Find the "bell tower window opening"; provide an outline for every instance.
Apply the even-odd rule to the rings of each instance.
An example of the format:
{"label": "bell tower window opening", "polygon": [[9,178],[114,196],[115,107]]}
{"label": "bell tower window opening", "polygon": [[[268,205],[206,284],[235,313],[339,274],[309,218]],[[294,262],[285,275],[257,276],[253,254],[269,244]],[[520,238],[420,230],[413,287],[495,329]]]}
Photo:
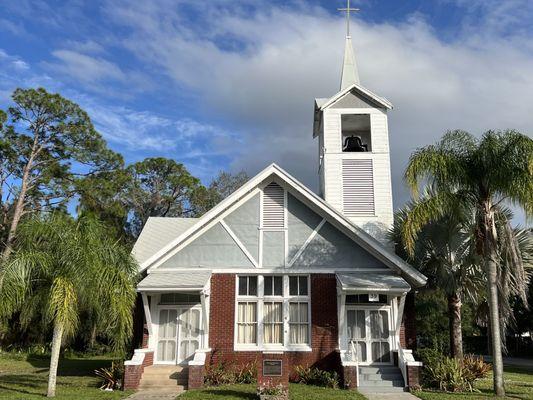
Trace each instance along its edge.
{"label": "bell tower window opening", "polygon": [[372,152],[370,114],[343,114],[341,117],[342,152]]}

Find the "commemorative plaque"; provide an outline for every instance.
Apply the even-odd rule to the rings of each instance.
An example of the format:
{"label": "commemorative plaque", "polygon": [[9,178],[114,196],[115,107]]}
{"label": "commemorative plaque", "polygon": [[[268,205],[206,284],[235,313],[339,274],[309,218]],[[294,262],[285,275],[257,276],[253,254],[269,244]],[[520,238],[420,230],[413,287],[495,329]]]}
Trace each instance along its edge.
{"label": "commemorative plaque", "polygon": [[263,376],[282,376],[282,360],[263,360]]}

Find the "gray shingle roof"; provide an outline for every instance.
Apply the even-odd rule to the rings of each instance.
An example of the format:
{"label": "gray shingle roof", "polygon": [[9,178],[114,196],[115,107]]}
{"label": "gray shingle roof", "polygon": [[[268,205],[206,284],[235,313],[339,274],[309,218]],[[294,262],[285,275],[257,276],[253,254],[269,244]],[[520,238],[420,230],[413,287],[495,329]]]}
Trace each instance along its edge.
{"label": "gray shingle roof", "polygon": [[343,289],[360,289],[391,290],[409,291],[411,287],[402,277],[393,273],[383,272],[359,272],[357,273],[337,273],[337,277]]}
{"label": "gray shingle roof", "polygon": [[197,218],[180,218],[158,217],[150,217],[147,221],[142,231],[133,248],[132,253],[139,264],[141,264],[147,260],[193,225],[197,220]]}
{"label": "gray shingle roof", "polygon": [[170,272],[167,271],[163,272],[159,272],[155,271],[146,276],[138,285],[138,290],[163,289],[199,289],[204,287],[210,278],[211,274],[210,270],[203,271],[185,272],[178,270]]}

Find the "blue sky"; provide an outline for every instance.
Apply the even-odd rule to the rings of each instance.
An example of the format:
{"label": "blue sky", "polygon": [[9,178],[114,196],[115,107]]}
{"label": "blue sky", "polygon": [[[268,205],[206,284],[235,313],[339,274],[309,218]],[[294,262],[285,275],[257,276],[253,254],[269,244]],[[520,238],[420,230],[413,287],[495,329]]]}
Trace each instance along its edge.
{"label": "blue sky", "polygon": [[[221,169],[246,171],[252,175],[274,160],[313,189],[317,184],[316,165],[317,144],[311,136],[313,98],[333,95],[338,89],[344,37],[344,17],[335,10],[345,4],[342,0],[314,1],[198,0],[74,1],[0,0],[0,108],[6,108],[13,88],[40,86],[61,93],[85,107],[112,148],[122,153],[129,163],[150,156],[174,157],[206,182]],[[351,1],[363,10],[352,21],[352,33],[362,84],[392,101],[395,106],[389,117],[393,185],[396,207],[409,197],[401,178],[409,154],[415,148],[435,141],[446,129],[462,128],[478,134],[489,128],[515,128],[531,135],[533,124],[533,2],[526,0],[429,0],[413,1],[385,0]]]}

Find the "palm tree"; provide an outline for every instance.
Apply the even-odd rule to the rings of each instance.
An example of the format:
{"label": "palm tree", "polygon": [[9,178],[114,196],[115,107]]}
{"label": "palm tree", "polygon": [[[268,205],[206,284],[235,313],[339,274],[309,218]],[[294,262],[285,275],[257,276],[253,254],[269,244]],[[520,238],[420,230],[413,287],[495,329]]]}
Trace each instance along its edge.
{"label": "palm tree", "polygon": [[35,319],[35,315],[41,315],[45,324],[53,328],[50,368],[47,396],[54,397],[60,349],[63,341],[74,334],[78,326],[81,310],[96,308],[105,311],[107,325],[103,334],[110,338],[115,350],[123,351],[130,337],[133,325],[132,312],[135,301],[136,264],[125,247],[111,237],[107,229],[94,218],[82,216],[76,220],[61,213],[32,218],[24,222],[17,236],[15,251],[1,267],[0,274],[0,316],[7,317],[20,310],[23,324]]}
{"label": "palm tree", "polygon": [[[488,131],[479,139],[464,131],[452,131],[445,134],[437,144],[424,147],[414,152],[410,158],[404,177],[416,196],[421,183],[428,181],[436,188],[435,193],[419,202],[407,215],[403,229],[403,238],[409,253],[413,254],[418,234],[428,222],[435,221],[448,213],[458,204],[476,211],[476,243],[477,253],[483,261],[490,314],[490,324],[494,377],[494,389],[498,396],[504,396],[502,348],[499,312],[499,278],[504,277],[502,269],[502,256],[498,246],[499,239],[510,239],[509,246],[513,251],[507,252],[513,259],[513,266],[519,269],[524,267],[518,259],[518,243],[510,237],[499,238],[496,222],[499,206],[508,202],[524,209],[529,216],[533,211],[533,140],[515,131],[496,132]],[[519,291],[525,288],[525,282],[513,282]]]}
{"label": "palm tree", "polygon": [[429,191],[422,199],[411,203],[396,213],[393,228],[390,233],[391,240],[395,243],[400,255],[419,268],[428,278],[427,288],[434,290],[441,289],[447,297],[451,356],[463,360],[462,327],[462,321],[461,317],[462,303],[465,299],[473,300],[477,298],[483,283],[479,269],[474,256],[475,248],[473,241],[473,221],[472,214],[463,210],[456,209],[453,214],[449,214],[424,226],[419,233],[412,256],[401,251],[406,247],[403,241],[402,232],[407,218],[412,209],[417,207],[417,203],[433,193]]}

